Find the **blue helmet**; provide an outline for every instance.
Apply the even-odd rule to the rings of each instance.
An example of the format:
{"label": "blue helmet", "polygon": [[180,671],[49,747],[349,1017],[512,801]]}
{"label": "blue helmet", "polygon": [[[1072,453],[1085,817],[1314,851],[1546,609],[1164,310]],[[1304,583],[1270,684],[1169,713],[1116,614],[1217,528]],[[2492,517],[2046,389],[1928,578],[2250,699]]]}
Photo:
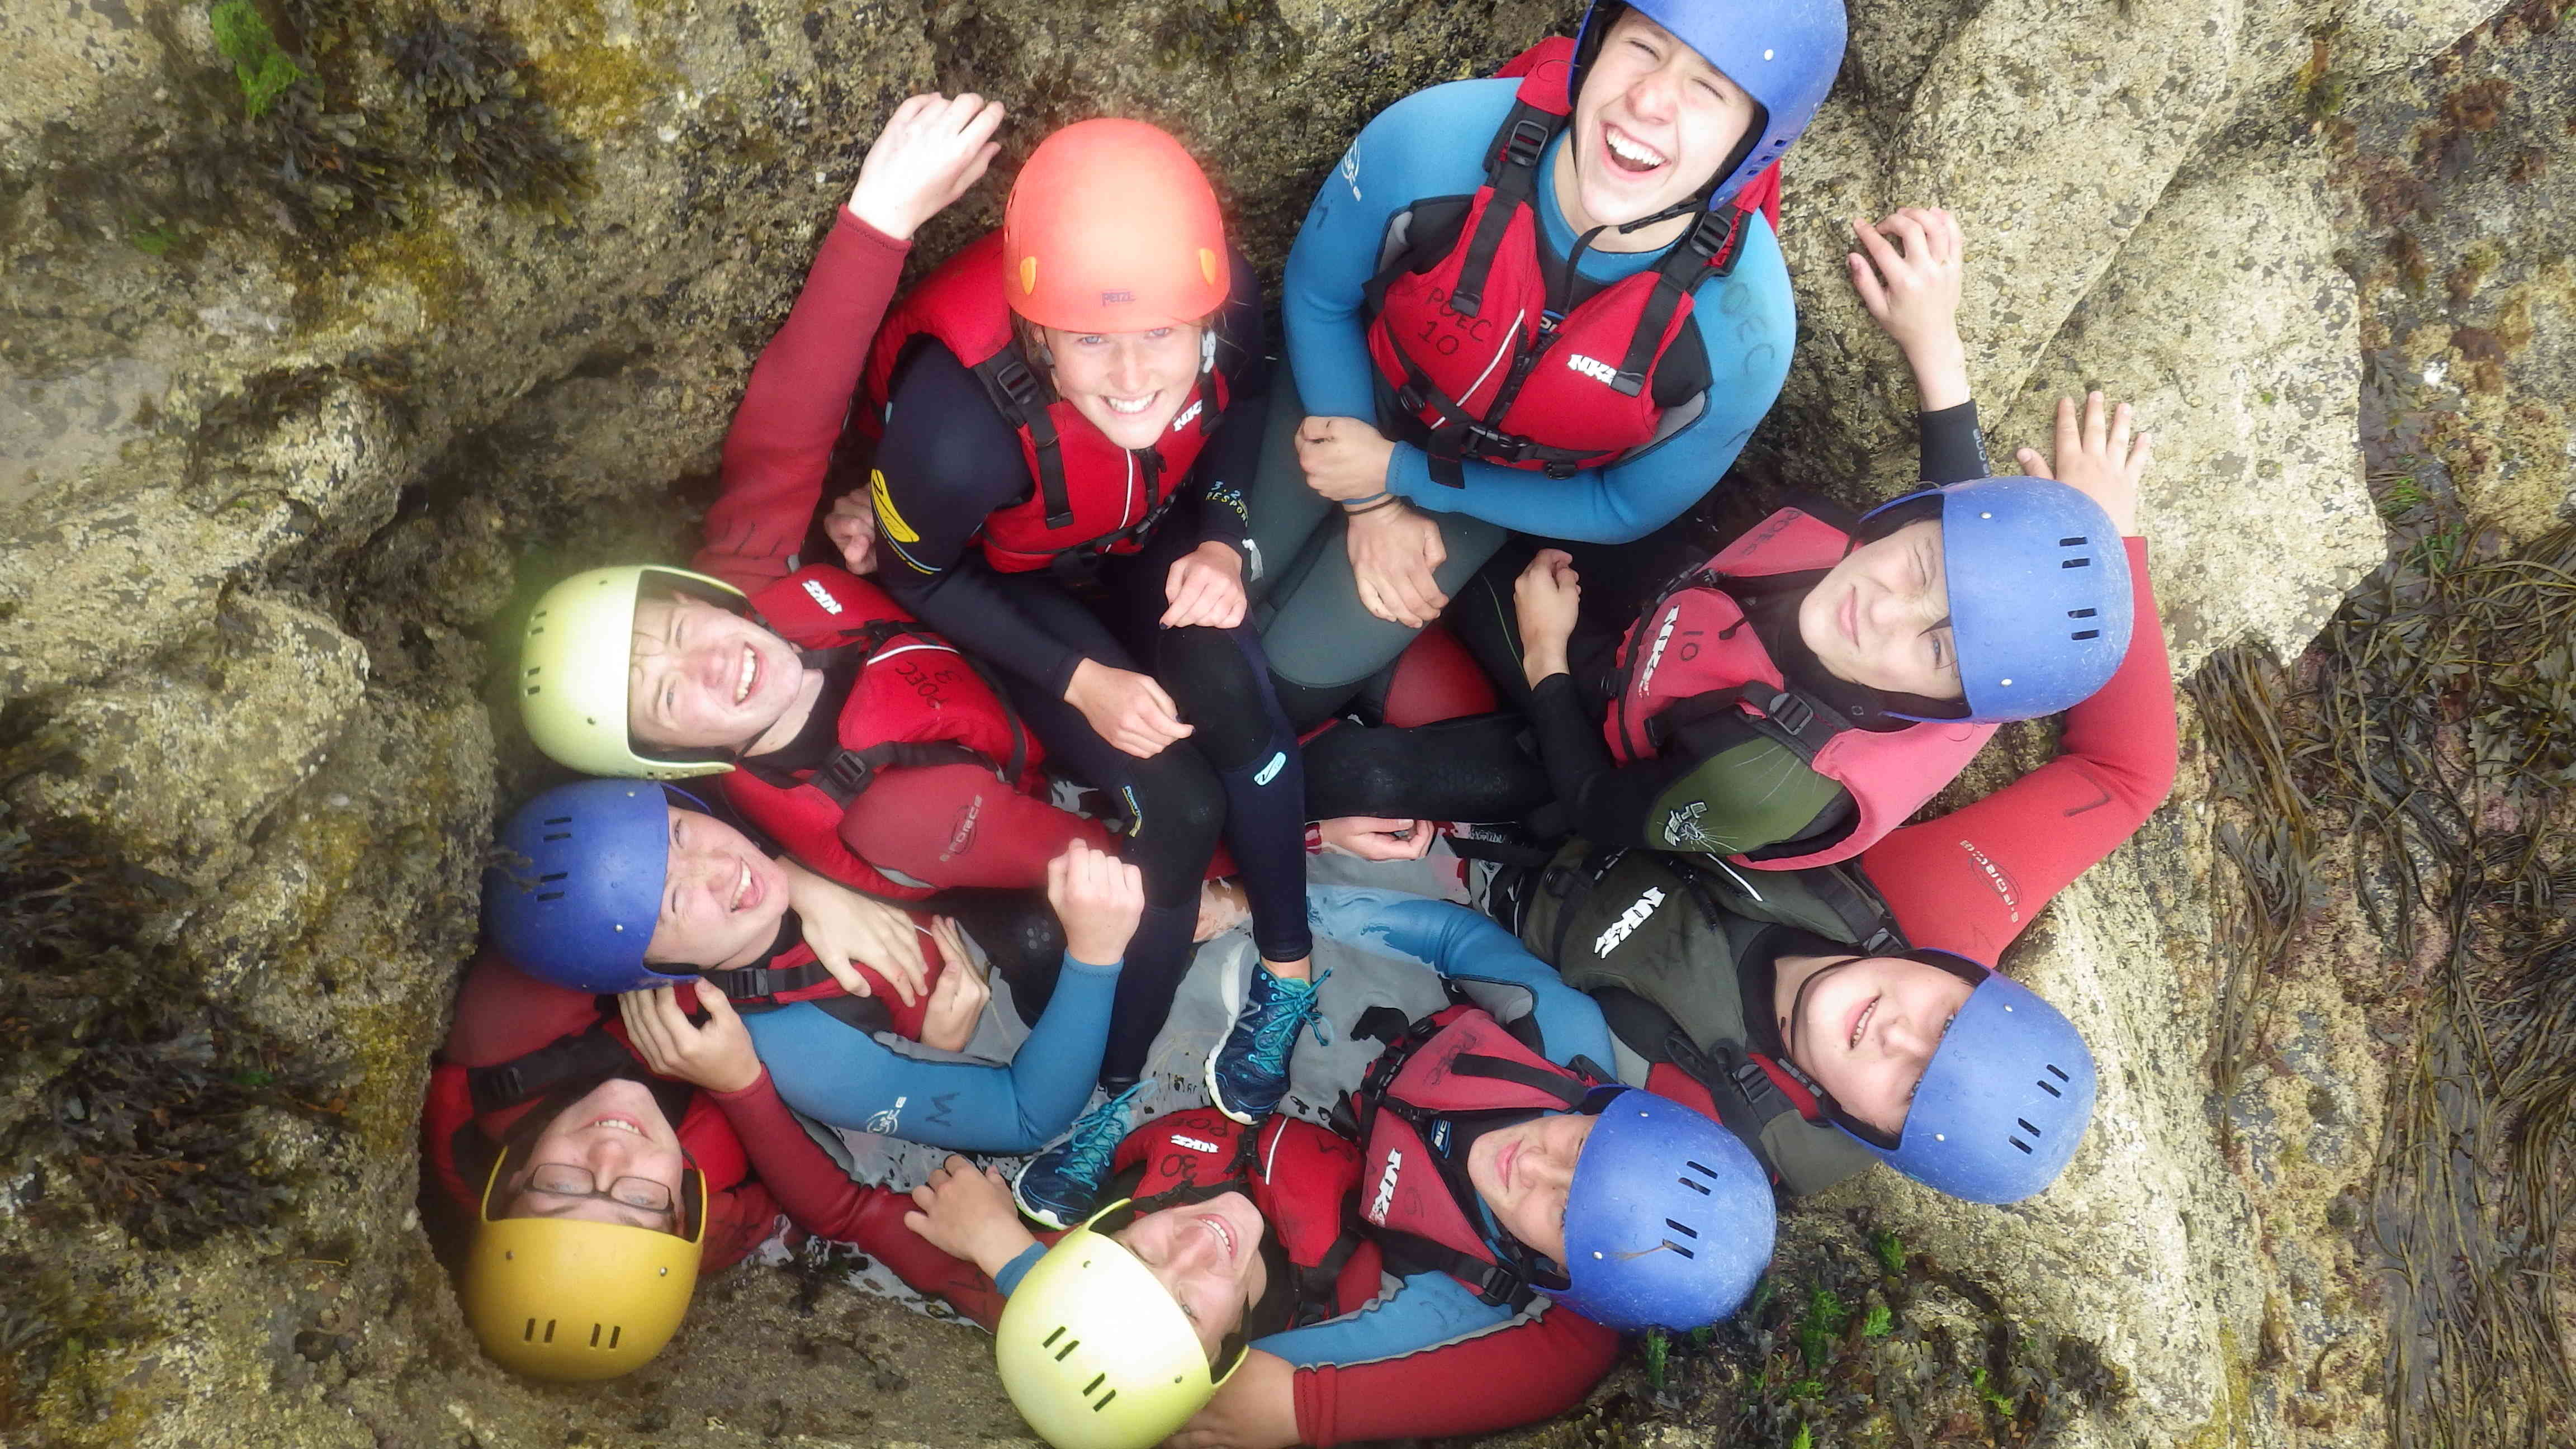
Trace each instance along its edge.
{"label": "blue helmet", "polygon": [[2077,489],[2049,478],[1988,477],[1917,491],[1870,510],[1861,523],[1879,519],[1882,531],[1935,514],[1941,522],[1948,605],[1969,721],[1996,723],[2040,717],[2078,704],[2108,682],[2127,652],[2134,611],[2128,554],[2116,527],[2098,504]]}
{"label": "blue helmet", "polygon": [[618,993],[695,979],[687,967],[665,972],[645,963],[645,950],[658,918],[671,838],[667,803],[695,806],[696,801],[648,780],[590,779],[548,789],[519,809],[497,835],[498,860],[484,875],[484,928],[491,942],[528,975],[581,992]]}
{"label": "blue helmet", "polygon": [[2015,1202],[2046,1189],[2072,1158],[2089,1122],[2096,1095],[2096,1067],[2082,1036],[2063,1014],[2028,988],[1971,960],[1922,950],[1913,956],[1981,978],[1941,1039],[1919,1083],[1903,1127],[1892,1144],[1836,1115],[1845,1129],[1898,1171],[1950,1196],[1988,1204]]}
{"label": "blue helmet", "polygon": [[1673,34],[1741,88],[1762,108],[1759,131],[1748,137],[1731,170],[1717,180],[1707,204],[1712,209],[1724,203],[1775,161],[1811,122],[1836,77],[1848,37],[1843,0],[1784,0],[1762,5],[1723,4],[1710,0],[1594,0],[1582,21],[1568,75],[1569,102],[1579,97],[1583,77],[1605,36],[1623,10],[1632,8]]}
{"label": "blue helmet", "polygon": [[1601,1110],[1577,1161],[1565,1211],[1567,1289],[1550,1295],[1598,1323],[1626,1333],[1654,1327],[1688,1331],[1733,1314],[1751,1291],[1772,1257],[1777,1213],[1767,1175],[1748,1149],[1718,1122],[1664,1097],[1634,1089],[1618,1092]]}

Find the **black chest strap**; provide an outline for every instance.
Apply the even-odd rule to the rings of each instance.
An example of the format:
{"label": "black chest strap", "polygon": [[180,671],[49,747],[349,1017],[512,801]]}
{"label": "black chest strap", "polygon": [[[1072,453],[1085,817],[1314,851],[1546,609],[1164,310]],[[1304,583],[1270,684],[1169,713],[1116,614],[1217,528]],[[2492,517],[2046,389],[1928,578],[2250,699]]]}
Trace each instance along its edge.
{"label": "black chest strap", "polygon": [[598,1022],[581,1032],[565,1035],[510,1061],[467,1069],[467,1086],[474,1114],[478,1117],[538,1099],[573,1083],[601,1081],[638,1066],[632,1053]]}

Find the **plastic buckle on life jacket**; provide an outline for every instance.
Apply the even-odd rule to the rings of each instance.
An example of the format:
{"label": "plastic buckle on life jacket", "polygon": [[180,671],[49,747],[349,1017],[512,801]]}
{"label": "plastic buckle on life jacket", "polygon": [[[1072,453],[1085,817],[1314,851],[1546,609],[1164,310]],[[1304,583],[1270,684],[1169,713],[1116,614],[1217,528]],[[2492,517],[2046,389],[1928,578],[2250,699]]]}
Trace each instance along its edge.
{"label": "plastic buckle on life jacket", "polygon": [[1806,700],[1785,691],[1758,702],[1764,716],[1792,736],[1802,735],[1815,721],[1814,709]]}
{"label": "plastic buckle on life jacket", "polygon": [[1747,1103],[1757,1106],[1761,1105],[1767,1096],[1778,1095],[1778,1088],[1757,1060],[1748,1059],[1737,1062],[1727,1073],[1728,1079]]}
{"label": "plastic buckle on life jacket", "polygon": [[809,782],[822,790],[838,804],[845,807],[872,784],[874,767],[855,751],[845,749],[837,752],[814,772]]}
{"label": "plastic buckle on life jacket", "polygon": [[1552,129],[1541,121],[1525,118],[1513,123],[1504,141],[1501,157],[1506,165],[1524,168],[1535,168]]}
{"label": "plastic buckle on life jacket", "polygon": [[1461,451],[1463,455],[1488,459],[1512,465],[1516,465],[1528,459],[1536,444],[1529,437],[1505,433],[1486,424],[1470,422],[1464,430],[1466,436]]}
{"label": "plastic buckle on life jacket", "polygon": [[1043,391],[1033,371],[1017,355],[1007,354],[996,359],[990,369],[995,384],[1015,407],[1025,414],[1033,408],[1042,408],[1044,404]]}

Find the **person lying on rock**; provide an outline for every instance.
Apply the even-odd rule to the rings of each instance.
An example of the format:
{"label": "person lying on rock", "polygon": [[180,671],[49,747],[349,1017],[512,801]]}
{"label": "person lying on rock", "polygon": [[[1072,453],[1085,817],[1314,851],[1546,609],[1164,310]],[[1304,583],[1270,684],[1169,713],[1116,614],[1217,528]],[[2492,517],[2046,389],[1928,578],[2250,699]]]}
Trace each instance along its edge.
{"label": "person lying on rock", "polygon": [[1039,144],[1013,185],[1000,229],[972,243],[907,294],[877,336],[853,423],[876,436],[869,496],[880,575],[893,595],[958,644],[990,662],[1058,766],[1109,796],[1125,820],[1120,850],[1143,869],[1149,901],[1123,977],[1101,1082],[1115,1090],[1135,1081],[1190,959],[1202,878],[1221,837],[1241,877],[1260,954],[1270,963],[1244,1007],[1244,1026],[1220,1049],[1230,1100],[1276,1099],[1278,1067],[1249,1051],[1256,1033],[1307,1010],[1303,789],[1294,736],[1276,706],[1245,613],[1242,482],[1259,439],[1264,355],[1256,280],[1228,240],[1211,183],[1174,137],[1138,121],[1099,118],[1062,129]]}
{"label": "person lying on rock", "polygon": [[[1028,1152],[1063,1130],[1089,1097],[1106,1036],[1122,955],[1143,902],[1137,869],[1077,841],[1047,867],[1047,896],[1063,926],[1061,964],[1047,963],[1045,1008],[1008,1066],[922,1058],[899,1043],[963,1052],[989,999],[952,921],[918,922],[901,910],[792,869],[680,791],[642,781],[594,780],[553,788],[522,807],[499,833],[500,862],[487,873],[484,897],[486,939],[525,974],[570,993],[626,993],[698,981],[731,999],[786,1104],[825,1123],[971,1151]],[[860,944],[866,961],[806,944],[820,915],[824,941]],[[995,960],[1026,970],[995,943]]]}
{"label": "person lying on rock", "polygon": [[[1786,1194],[1812,1193],[1880,1160],[1946,1193],[1983,1202],[2010,1202],[2045,1189],[2075,1153],[2094,1102],[2094,1063],[2079,1034],[2060,1012],[1989,965],[2061,888],[2135,832],[2170,789],[2176,769],[2176,719],[2167,658],[2140,539],[2129,536],[2128,615],[2137,625],[2110,681],[2067,709],[2056,759],[1966,808],[1879,834],[1862,850],[1829,852],[1815,865],[1636,847],[1672,840],[1630,828],[1607,844],[1577,840],[1546,866],[1498,873],[1490,904],[1540,957],[1598,1000],[1620,1042],[1620,1076],[1704,1101],[1758,1149]],[[2107,419],[2098,393],[2078,416],[2071,400],[2059,404],[2054,471],[2090,495],[2129,535],[2144,445],[2130,446],[2125,406]],[[1552,641],[1572,612],[1561,564],[1524,582],[1533,679],[1562,718],[1540,726],[1552,749],[1581,744],[1598,757],[1591,718],[1577,716]],[[1929,622],[1938,601],[1895,602],[1924,588],[1901,560],[1853,585],[1859,607],[1841,611],[1846,649],[1857,612],[1863,641],[1902,633],[1906,607]],[[1988,689],[2015,692],[2047,677],[2018,658],[1995,662],[1987,683],[1963,604],[1973,576],[1953,570],[1948,593],[1970,710]],[[2055,631],[2066,599],[2037,611]],[[2097,569],[2108,554],[2095,542],[2079,546]],[[1628,647],[1654,647],[1642,624]],[[2048,466],[2025,450],[2026,469]]]}
{"label": "person lying on rock", "polygon": [[1545,42],[1493,79],[1445,83],[1396,102],[1367,125],[1319,192],[1288,259],[1282,302],[1293,376],[1282,374],[1253,495],[1254,539],[1272,567],[1263,637],[1283,702],[1301,729],[1337,713],[1355,686],[1394,658],[1510,533],[1608,542],[1637,539],[1680,515],[1719,481],[1780,390],[1795,337],[1794,308],[1776,229],[1776,162],[1809,124],[1838,70],[1847,32],[1842,0],[1743,6],[1708,0],[1598,0],[1573,42]]}
{"label": "person lying on rock", "polygon": [[[1003,108],[975,95],[907,99],[875,142],[791,313],[758,362],[723,449],[723,484],[693,570],[628,567],[586,571],[553,587],[528,622],[518,683],[524,720],[537,745],[560,763],[593,775],[671,779],[718,774],[730,805],[810,868],[874,896],[916,902],[945,887],[1036,887],[1069,842],[1109,843],[1101,826],[1047,803],[1041,748],[978,667],[867,580],[832,564],[797,565],[812,497],[821,489],[870,337],[892,294],[915,228],[971,187],[991,160]],[[791,523],[779,521],[781,496],[804,497]]]}
{"label": "person lying on rock", "polygon": [[627,1374],[656,1356],[684,1320],[697,1277],[734,1265],[766,1239],[782,1211],[801,1232],[861,1246],[922,1292],[945,1297],[960,1313],[989,1323],[1000,1308],[984,1275],[931,1248],[904,1226],[905,1195],[854,1183],[792,1117],[758,1057],[744,1020],[720,993],[682,981],[610,997],[534,978],[488,951],[467,972],[450,1034],[432,1074],[422,1133],[434,1198],[467,1224],[458,1300],[484,1351],[508,1370],[551,1381],[595,1380]]}
{"label": "person lying on rock", "polygon": [[[999,1173],[954,1157],[913,1194],[922,1210],[906,1219],[931,1242],[984,1268],[1009,1296],[995,1332],[1003,1386],[1032,1429],[1060,1449],[1139,1449],[1163,1441],[1190,1449],[1238,1449],[1493,1432],[1569,1410],[1613,1363],[1617,1332],[1697,1328],[1733,1312],[1760,1277],[1772,1251],[1775,1207],[1757,1162],[1719,1125],[1689,1108],[1543,1055],[1475,1006],[1455,1006],[1417,1024],[1387,1049],[1355,1096],[1349,1133],[1282,1116],[1249,1128],[1205,1107],[1158,1118],[1103,1149],[1120,1198],[1046,1248],[1022,1226]],[[1518,954],[1497,928],[1454,906],[1414,900],[1481,929]]]}

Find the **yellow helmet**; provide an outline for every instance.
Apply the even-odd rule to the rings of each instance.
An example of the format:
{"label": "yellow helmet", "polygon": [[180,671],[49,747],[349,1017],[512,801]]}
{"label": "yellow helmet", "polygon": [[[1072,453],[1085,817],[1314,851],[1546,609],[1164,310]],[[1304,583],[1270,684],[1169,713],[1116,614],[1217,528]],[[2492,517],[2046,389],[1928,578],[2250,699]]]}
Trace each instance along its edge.
{"label": "yellow helmet", "polygon": [[1006,1391],[1027,1424],[1056,1449],[1146,1449],[1173,1434],[1207,1403],[1245,1355],[1238,1346],[1222,1374],[1215,1374],[1189,1318],[1142,1261],[1095,1225],[1130,1206],[1122,1199],[1059,1240],[1026,1274],[1006,1303],[996,1331],[997,1366]]}
{"label": "yellow helmet", "polygon": [[529,617],[522,646],[518,684],[525,727],[539,748],[558,763],[590,775],[665,780],[721,773],[734,769],[732,761],[696,749],[658,749],[651,755],[638,753],[629,734],[627,714],[634,610],[639,595],[648,586],[679,590],[739,611],[747,605],[746,595],[717,578],[655,565],[592,569],[556,584],[543,595]]}
{"label": "yellow helmet", "polygon": [[680,1205],[692,1228],[688,1237],[623,1224],[540,1217],[494,1219],[490,1210],[509,1155],[504,1151],[487,1181],[459,1295],[465,1315],[486,1353],[506,1369],[543,1381],[576,1382],[619,1377],[647,1363],[668,1343],[687,1313],[698,1269],[705,1223],[703,1177],[695,1168],[688,1168]]}

